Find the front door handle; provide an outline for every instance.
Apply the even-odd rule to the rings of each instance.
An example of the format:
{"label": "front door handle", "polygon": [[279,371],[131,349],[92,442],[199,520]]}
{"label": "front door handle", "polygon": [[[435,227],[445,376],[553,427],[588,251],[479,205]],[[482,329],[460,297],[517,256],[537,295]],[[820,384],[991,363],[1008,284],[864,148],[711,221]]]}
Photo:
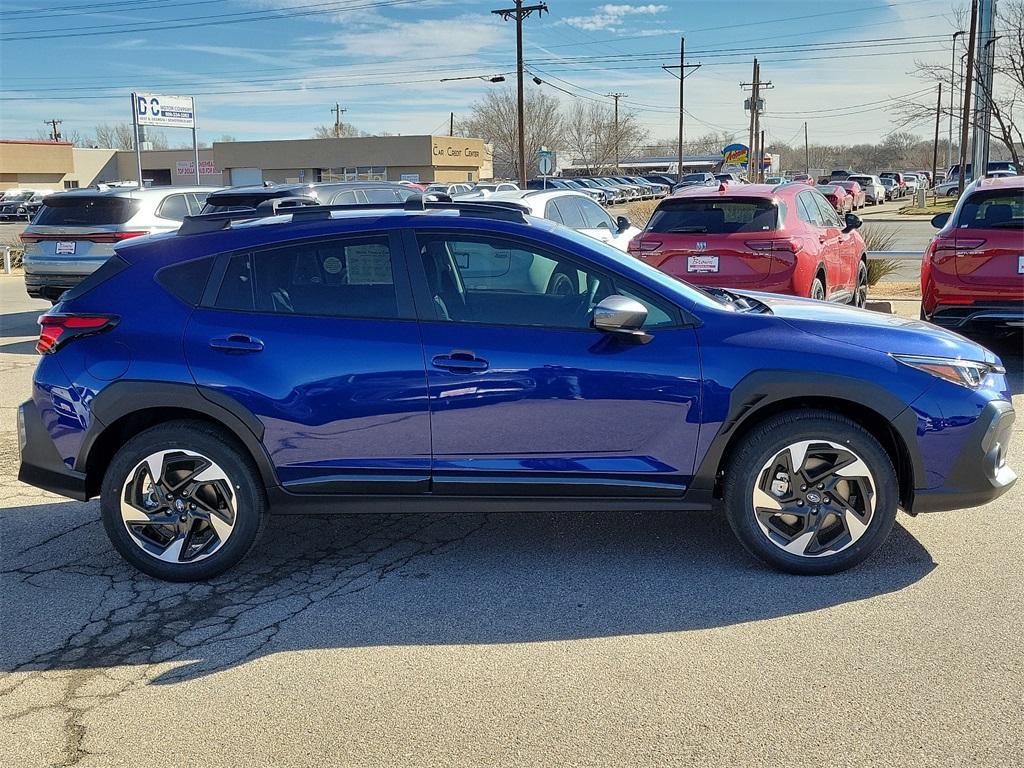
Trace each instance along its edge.
{"label": "front door handle", "polygon": [[490,364],[486,361],[475,356],[473,352],[464,350],[454,350],[446,355],[437,355],[432,358],[433,367],[454,371],[471,372],[481,372],[487,370]]}
{"label": "front door handle", "polygon": [[264,343],[260,340],[245,334],[236,333],[225,336],[212,338],[209,342],[209,348],[217,350],[232,353],[248,353],[259,352],[264,349]]}

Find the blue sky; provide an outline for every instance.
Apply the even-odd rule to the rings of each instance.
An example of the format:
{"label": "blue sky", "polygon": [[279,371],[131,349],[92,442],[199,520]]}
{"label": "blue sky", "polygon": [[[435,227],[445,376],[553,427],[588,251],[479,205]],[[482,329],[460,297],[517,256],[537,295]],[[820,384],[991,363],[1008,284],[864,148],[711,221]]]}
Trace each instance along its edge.
{"label": "blue sky", "polygon": [[[97,123],[130,120],[129,91],[195,94],[201,140],[211,141],[226,133],[244,139],[309,137],[317,124],[332,123],[335,100],[348,110],[342,119],[364,130],[409,134],[447,133],[448,111],[463,112],[492,85],[476,79],[440,82],[441,78],[507,73],[507,84],[514,82],[515,28],[489,11],[512,3],[499,0],[99,0],[4,0],[0,14],[0,134],[6,138],[34,137],[48,118],[64,119],[63,130],[89,133]],[[634,110],[656,139],[675,135],[677,81],[659,66],[678,62],[679,35],[686,34],[688,61],[704,65],[686,80],[687,134],[725,129],[746,135],[740,82],[749,80],[753,54],[762,58],[762,77],[776,86],[766,94],[768,140],[802,140],[803,119],[809,120],[812,141],[839,143],[875,140],[896,127],[892,113],[876,102],[924,90],[910,74],[915,58],[948,63],[952,14],[948,0],[662,0],[658,2],[592,2],[588,0],[549,0],[550,13],[525,22],[526,65],[538,76],[584,100],[615,91],[630,94],[621,104]],[[188,131],[166,131],[172,145],[189,142]],[[568,103],[575,97],[528,80]],[[881,40],[855,48],[842,41]]]}

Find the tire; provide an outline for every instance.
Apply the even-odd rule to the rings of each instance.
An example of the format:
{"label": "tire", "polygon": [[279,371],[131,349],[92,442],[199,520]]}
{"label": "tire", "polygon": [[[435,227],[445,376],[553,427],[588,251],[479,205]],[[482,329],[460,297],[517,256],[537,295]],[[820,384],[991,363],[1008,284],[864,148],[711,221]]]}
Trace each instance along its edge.
{"label": "tire", "polygon": [[862,308],[866,305],[866,301],[868,290],[868,270],[865,262],[862,258],[859,262],[857,281],[855,287],[854,297],[851,302],[854,307]]}
{"label": "tire", "polygon": [[825,288],[823,280],[819,277],[815,277],[810,287],[809,296],[810,298],[825,301]]}
{"label": "tire", "polygon": [[[899,501],[897,477],[890,458],[873,436],[849,419],[828,411],[810,409],[780,414],[753,428],[729,462],[724,478],[723,493],[728,522],[744,547],[754,556],[780,570],[801,575],[829,574],[845,570],[864,561],[881,546],[892,530]],[[842,475],[830,474],[830,464]],[[801,471],[807,473],[795,478],[791,476]],[[801,465],[793,470],[794,458]]]}
{"label": "tire", "polygon": [[[267,520],[267,506],[261,479],[245,449],[216,428],[198,421],[175,421],[150,428],[130,439],[115,455],[106,472],[101,493],[101,515],[106,533],[121,556],[142,572],[159,579],[182,582],[207,580],[219,575],[238,563],[255,544]],[[153,484],[154,471],[161,475]]]}

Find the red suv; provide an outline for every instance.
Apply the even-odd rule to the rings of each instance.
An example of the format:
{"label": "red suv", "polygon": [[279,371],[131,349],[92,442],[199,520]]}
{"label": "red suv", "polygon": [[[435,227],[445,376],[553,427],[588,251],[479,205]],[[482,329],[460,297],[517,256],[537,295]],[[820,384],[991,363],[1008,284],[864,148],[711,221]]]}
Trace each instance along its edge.
{"label": "red suv", "polygon": [[863,305],[867,294],[867,258],[863,238],[855,231],[862,223],[856,215],[848,214],[844,221],[820,192],[800,182],[780,185],[720,186],[717,190],[704,187],[685,188],[661,201],[644,230],[629,243],[628,252],[669,274],[698,285],[724,288],[758,290]]}
{"label": "red suv", "polygon": [[1024,327],[1024,176],[982,179],[969,185],[952,213],[937,214],[931,223],[940,229],[928,245],[922,264],[922,318],[946,327],[960,328],[973,323]]}

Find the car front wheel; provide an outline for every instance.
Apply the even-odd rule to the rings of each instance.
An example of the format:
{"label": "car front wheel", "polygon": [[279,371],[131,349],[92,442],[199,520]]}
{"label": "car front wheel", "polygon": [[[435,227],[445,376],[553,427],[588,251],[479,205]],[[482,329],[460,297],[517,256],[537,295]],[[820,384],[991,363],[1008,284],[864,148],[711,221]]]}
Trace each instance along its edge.
{"label": "car front wheel", "polygon": [[101,513],[105,529],[116,550],[130,563],[148,575],[170,581],[198,581],[218,576],[241,560],[255,543],[267,518],[262,482],[245,450],[215,428],[202,422],[178,421],[156,426],[133,437],[116,453],[106,473],[101,494]]}
{"label": "car front wheel", "polygon": [[723,489],[726,513],[732,529],[749,552],[774,567],[794,574],[809,575],[834,573],[858,565],[880,547],[892,530],[898,505],[897,480],[891,460],[877,440],[855,422],[826,410],[783,413],[759,425],[748,435],[727,466]]}

